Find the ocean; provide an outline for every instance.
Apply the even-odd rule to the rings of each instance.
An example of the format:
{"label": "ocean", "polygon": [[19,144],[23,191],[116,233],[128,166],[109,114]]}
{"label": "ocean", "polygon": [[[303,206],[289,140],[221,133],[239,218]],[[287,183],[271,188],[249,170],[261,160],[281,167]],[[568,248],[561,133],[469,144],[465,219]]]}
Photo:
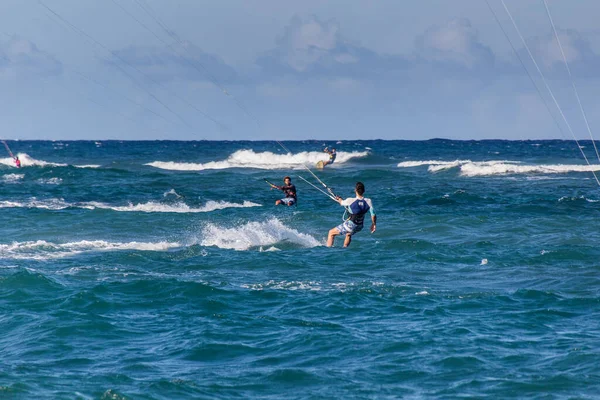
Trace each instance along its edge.
{"label": "ocean", "polygon": [[[439,139],[426,141],[285,141],[289,155],[276,142],[78,141],[8,141],[24,166],[17,170],[8,156],[0,158],[0,398],[17,399],[200,399],[459,398],[594,399],[600,397],[600,229],[600,194],[591,169],[600,171],[591,141],[580,142],[594,166],[588,167],[572,141],[457,141]],[[338,148],[336,163],[314,173],[340,196],[351,198],[356,181],[363,181],[378,218],[376,233],[369,233],[369,222],[345,250],[339,237],[332,249],[325,246],[328,230],[342,222],[343,208],[298,177],[323,188],[305,168],[327,158],[323,146]],[[299,195],[297,207],[274,206],[281,195],[263,180],[281,184],[285,175],[291,176]]]}

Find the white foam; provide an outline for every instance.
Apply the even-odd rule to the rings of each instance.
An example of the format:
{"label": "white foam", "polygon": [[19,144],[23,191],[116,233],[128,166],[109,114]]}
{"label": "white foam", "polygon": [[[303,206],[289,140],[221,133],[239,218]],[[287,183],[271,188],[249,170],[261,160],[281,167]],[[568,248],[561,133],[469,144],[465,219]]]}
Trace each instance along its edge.
{"label": "white foam", "polygon": [[469,160],[454,160],[456,161],[437,165],[431,165],[428,167],[428,171],[433,173],[454,168],[459,167],[466,164],[473,163]]}
{"label": "white foam", "polygon": [[270,248],[265,249],[261,246],[259,249],[260,252],[269,252],[279,251],[281,250],[274,246],[268,247]]}
{"label": "white foam", "polygon": [[[323,291],[328,291],[343,292],[355,290],[362,290],[366,288],[382,288],[386,286],[385,282],[372,281],[374,282],[347,282],[325,283],[318,281],[289,281],[285,280],[279,281],[273,280],[269,280],[265,282],[240,284],[240,286],[247,289],[260,291],[269,289],[284,290],[289,290],[293,291],[298,290]],[[386,285],[394,288],[407,286],[402,283],[400,284],[389,284]],[[425,291],[420,293],[423,294],[429,294]]]}
{"label": "white foam", "polygon": [[[55,166],[67,166],[67,164],[55,163],[35,159],[31,157],[25,153],[18,153],[17,155],[21,162],[21,167],[40,166],[38,167]],[[0,158],[0,163],[12,167],[16,167],[14,161],[10,156],[5,158]]]}
{"label": "white foam", "polygon": [[33,208],[55,210],[60,210],[73,206],[70,204],[65,202],[64,200],[60,199],[38,200],[34,198],[24,202],[12,201],[0,201],[0,208]]}
{"label": "white foam", "polygon": [[563,174],[573,172],[587,172],[600,170],[600,165],[585,165],[551,164],[529,165],[519,165],[515,163],[499,162],[481,162],[477,163],[468,163],[461,166],[461,175],[470,177],[479,176],[505,175],[510,174],[529,174],[533,173],[546,174]]}
{"label": "white foam", "polygon": [[[170,170],[189,171],[197,171],[215,169],[242,168],[269,169],[282,169],[289,168],[296,169],[303,168],[303,165],[313,166],[319,161],[324,161],[328,159],[328,156],[322,152],[302,152],[294,154],[277,154],[270,152],[261,152],[257,153],[252,150],[238,150],[229,156],[226,160],[203,163],[189,163],[156,161],[145,164],[151,166],[162,169]],[[336,164],[342,164],[354,158],[366,157],[369,153],[368,151],[358,152],[337,152]]]}
{"label": "white foam", "polygon": [[214,246],[225,249],[246,250],[257,247],[261,247],[272,246],[276,244],[285,242],[299,245],[306,248],[323,245],[310,235],[301,233],[294,229],[285,226],[282,222],[275,218],[263,222],[249,222],[243,225],[227,228],[214,224],[207,224],[202,233],[201,245],[206,246]]}
{"label": "white foam", "polygon": [[518,161],[504,160],[484,161],[476,162],[469,160],[441,161],[430,160],[403,161],[396,166],[402,168],[408,168],[428,165],[428,171],[434,173],[444,170],[455,168],[459,168],[462,176],[472,177],[479,176],[505,175],[514,174],[530,174],[534,173],[543,174],[561,174],[573,172],[581,172],[600,171],[600,164],[591,165],[569,164],[550,164],[528,165]]}
{"label": "white foam", "polygon": [[0,258],[41,260],[62,258],[86,252],[101,251],[131,250],[150,251],[164,251],[172,248],[181,247],[181,244],[174,242],[129,242],[125,243],[117,242],[109,242],[101,240],[89,241],[85,240],[76,242],[71,242],[59,244],[49,242],[42,240],[37,241],[19,242],[14,242],[10,244],[0,244]]}
{"label": "white foam", "polygon": [[163,196],[164,197],[166,197],[170,195],[174,195],[178,198],[181,198],[182,196],[178,194],[175,190],[176,189],[171,189],[171,190],[164,193]]}
{"label": "white foam", "polygon": [[199,208],[190,208],[186,203],[166,204],[155,202],[140,203],[135,205],[131,203],[125,206],[117,206],[99,202],[68,203],[61,199],[38,200],[34,198],[24,202],[10,201],[0,201],[0,208],[34,208],[54,210],[60,210],[68,208],[101,209],[107,209],[122,212],[145,212],[149,213],[153,212],[172,213],[200,213],[213,211],[228,208],[239,208],[258,207],[262,205],[248,201],[241,203],[232,203],[224,201],[209,201],[203,206]]}
{"label": "white foam", "polygon": [[20,180],[24,178],[24,174],[7,174],[2,176],[2,180],[7,183],[15,183]]}
{"label": "white foam", "polygon": [[576,197],[562,196],[564,197],[559,198],[558,202],[573,201],[584,200],[591,203],[595,203],[600,201],[600,200],[589,199],[582,195]]}
{"label": "white foam", "polygon": [[247,289],[258,291],[261,291],[266,289],[281,290],[287,290],[294,291],[298,290],[319,291],[322,289],[322,283],[315,281],[279,281],[271,280],[263,283],[243,284],[242,283],[241,287]]}
{"label": "white foam", "polygon": [[42,184],[57,185],[62,183],[62,179],[61,178],[53,177],[54,178],[44,179],[38,179],[38,181],[37,182]]}
{"label": "white foam", "polygon": [[108,209],[123,212],[152,212],[175,213],[199,213],[208,212],[228,208],[245,208],[262,206],[259,204],[248,201],[244,201],[243,203],[232,203],[224,201],[209,201],[203,206],[199,208],[192,208],[182,202],[170,205],[150,201],[152,202],[142,203],[136,205],[130,204],[126,206],[113,206],[97,202],[83,203],[95,208]]}
{"label": "white foam", "polygon": [[[38,160],[29,156],[28,154],[24,153],[18,153],[17,155],[21,163],[21,167],[29,167],[33,166],[44,167],[64,167],[69,165],[67,164],[50,162],[42,160]],[[16,167],[14,160],[9,157],[4,158],[0,158],[0,164],[6,165],[12,167]],[[74,165],[74,167],[79,168],[98,168],[102,165],[90,164],[88,165]]]}
{"label": "white foam", "polygon": [[405,168],[409,168],[427,165],[436,166],[454,166],[459,165],[463,163],[470,162],[470,160],[461,160],[449,161],[427,160],[418,160],[414,161],[410,161],[400,162],[396,167]]}

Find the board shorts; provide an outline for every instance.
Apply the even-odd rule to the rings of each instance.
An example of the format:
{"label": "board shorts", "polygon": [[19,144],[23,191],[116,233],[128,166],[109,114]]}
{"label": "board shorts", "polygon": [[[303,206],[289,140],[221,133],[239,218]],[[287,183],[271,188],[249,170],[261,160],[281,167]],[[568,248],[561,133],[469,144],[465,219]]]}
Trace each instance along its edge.
{"label": "board shorts", "polygon": [[283,198],[280,200],[282,203],[287,205],[290,206],[294,205],[296,202],[296,200],[294,198],[286,197],[287,198]]}
{"label": "board shorts", "polygon": [[340,233],[342,235],[348,235],[348,234],[352,235],[359,232],[363,229],[363,225],[357,225],[353,222],[349,220],[348,220],[337,226],[336,228]]}

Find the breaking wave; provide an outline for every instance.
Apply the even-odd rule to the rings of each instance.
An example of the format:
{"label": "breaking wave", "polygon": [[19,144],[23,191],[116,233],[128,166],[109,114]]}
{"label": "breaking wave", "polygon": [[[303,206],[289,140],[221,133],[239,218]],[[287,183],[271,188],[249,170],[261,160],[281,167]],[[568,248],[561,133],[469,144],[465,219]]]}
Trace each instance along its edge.
{"label": "breaking wave", "polygon": [[600,171],[600,165],[555,164],[540,164],[538,165],[524,164],[520,162],[505,160],[474,162],[470,160],[456,160],[454,161],[408,161],[399,163],[397,167],[404,168],[408,168],[428,165],[428,171],[433,173],[454,168],[459,168],[461,175],[469,177],[518,174],[562,174],[574,172],[583,172]]}
{"label": "breaking wave", "polygon": [[[302,152],[294,154],[277,154],[270,152],[257,152],[247,150],[239,150],[231,154],[227,159],[220,161],[213,161],[206,163],[189,163],[158,161],[145,164],[146,165],[162,169],[169,170],[189,171],[216,170],[234,168],[275,169],[296,168],[300,168],[304,165],[314,166],[318,161],[324,161],[328,159],[327,153],[319,152]],[[335,164],[342,164],[354,158],[360,158],[368,156],[369,151],[355,152],[338,152]]]}
{"label": "breaking wave", "polygon": [[[25,153],[18,153],[17,155],[21,163],[21,167],[64,167],[69,166],[69,164],[61,163],[57,163],[40,160],[34,158]],[[4,158],[0,158],[0,165],[3,165],[16,168],[14,161],[11,157],[6,157]],[[91,164],[89,165],[73,165],[73,167],[80,168],[98,168],[102,165]]]}
{"label": "breaking wave", "polygon": [[208,201],[204,206],[197,208],[191,207],[184,203],[166,204],[155,202],[140,203],[135,205],[131,203],[125,206],[115,206],[100,202],[92,202],[68,203],[61,199],[55,199],[43,200],[31,199],[25,202],[11,201],[0,201],[0,208],[35,208],[53,210],[60,210],[69,208],[100,209],[106,209],[121,212],[139,212],[180,213],[200,213],[213,211],[228,208],[237,208],[258,207],[262,205],[248,201],[241,203],[234,203],[223,201]]}
{"label": "breaking wave", "polygon": [[102,167],[100,166],[102,165],[91,164],[89,165],[73,165],[74,167],[79,168],[90,168],[94,169]]}
{"label": "breaking wave", "polygon": [[59,244],[49,242],[42,240],[37,241],[15,242],[8,244],[0,244],[0,258],[15,259],[47,260],[67,257],[85,252],[102,251],[130,250],[151,251],[164,251],[173,248],[181,247],[181,244],[174,242],[129,242],[125,243],[115,242],[109,242],[101,240],[88,241],[86,240]]}
{"label": "breaking wave", "polygon": [[[45,161],[36,159],[31,157],[25,153],[18,153],[17,155],[21,162],[21,166],[24,167],[36,166],[40,167],[55,166],[67,166],[67,164],[55,163]],[[14,161],[10,156],[5,158],[0,158],[0,164],[16,168]]]}
{"label": "breaking wave", "polygon": [[203,246],[214,246],[225,249],[246,250],[283,243],[290,243],[305,248],[310,248],[323,245],[310,235],[301,233],[294,229],[285,226],[278,218],[273,218],[264,222],[251,222],[238,226],[227,228],[214,224],[207,224],[202,233],[202,239],[200,243]]}

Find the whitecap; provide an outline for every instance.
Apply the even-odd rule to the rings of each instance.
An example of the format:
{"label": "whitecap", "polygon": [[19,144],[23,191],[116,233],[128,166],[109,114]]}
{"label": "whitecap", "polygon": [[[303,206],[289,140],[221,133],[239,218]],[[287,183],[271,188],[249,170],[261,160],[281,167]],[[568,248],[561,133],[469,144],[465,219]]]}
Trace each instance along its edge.
{"label": "whitecap", "polygon": [[247,289],[253,290],[260,291],[267,289],[278,290],[287,290],[294,291],[298,290],[319,291],[322,289],[321,283],[317,281],[285,281],[287,280],[279,281],[272,280],[262,283],[241,284],[241,287]]}
{"label": "whitecap", "polygon": [[589,165],[571,164],[549,164],[527,165],[519,161],[503,160],[481,161],[461,160],[447,161],[427,160],[404,161],[396,165],[401,168],[409,168],[427,165],[429,172],[435,173],[444,170],[455,168],[459,168],[462,176],[470,177],[517,174],[563,174],[573,172],[581,172],[600,171],[600,164]]}
{"label": "whitecap", "polygon": [[[287,168],[298,169],[306,165],[314,166],[318,161],[323,161],[327,160],[327,155],[322,152],[302,152],[294,154],[277,154],[270,152],[256,152],[246,149],[236,151],[225,160],[219,161],[213,161],[206,163],[191,163],[167,161],[154,161],[145,165],[167,170],[191,171],[214,170],[233,168],[277,169],[283,169]],[[343,164],[354,158],[360,158],[368,156],[369,152],[366,151],[362,152],[337,152],[336,164]]]}
{"label": "whitecap", "polygon": [[248,201],[241,203],[235,203],[223,201],[208,201],[205,205],[198,208],[193,208],[182,202],[171,204],[165,204],[151,201],[149,202],[136,204],[130,203],[124,206],[118,206],[100,202],[90,202],[70,203],[66,202],[62,199],[56,199],[38,200],[34,198],[27,201],[0,201],[0,208],[33,208],[53,210],[60,210],[68,208],[99,209],[111,210],[121,212],[143,212],[150,213],[154,212],[165,213],[201,213],[230,208],[240,208],[259,207],[262,205]]}
{"label": "whitecap", "polygon": [[62,183],[62,179],[57,177],[52,177],[54,178],[42,179],[38,179],[37,182],[41,184],[56,185],[58,185]]}
{"label": "whitecap", "polygon": [[182,196],[178,194],[175,190],[176,189],[172,189],[168,191],[164,193],[163,192],[163,197],[168,197],[166,196],[173,195],[177,197],[177,198],[181,198]]}
{"label": "whitecap", "polygon": [[259,207],[262,205],[249,201],[245,201],[242,203],[235,203],[224,201],[211,201],[213,200],[207,202],[204,206],[197,208],[193,208],[182,202],[171,204],[165,204],[151,201],[146,203],[142,203],[134,205],[131,203],[126,206],[115,206],[97,202],[82,203],[83,206],[89,206],[93,208],[106,209],[122,212],[143,212],[182,213],[198,213],[209,212],[229,208],[240,208]]}
{"label": "whitecap", "polygon": [[[25,153],[18,153],[17,155],[21,162],[21,167],[25,167],[36,166],[40,167],[57,166],[67,166],[67,164],[55,163],[49,162],[42,160],[38,160],[31,157]],[[14,161],[10,156],[5,158],[0,158],[0,163],[12,167],[16,167]]]}
{"label": "whitecap", "polygon": [[202,232],[201,246],[214,246],[225,249],[246,250],[254,248],[264,247],[286,242],[291,243],[307,248],[323,245],[313,237],[286,226],[285,226],[278,218],[273,218],[264,222],[249,222],[241,225],[230,227],[225,227],[210,223],[205,226]]}
{"label": "whitecap", "polygon": [[66,203],[63,199],[59,199],[39,200],[33,198],[25,202],[17,201],[9,201],[5,200],[0,202],[0,208],[33,208],[53,210],[61,210],[72,206],[68,203]]}
{"label": "whitecap", "polygon": [[24,174],[7,174],[2,176],[2,180],[6,183],[15,183],[20,180],[24,178]]}
{"label": "whitecap", "polygon": [[579,172],[600,171],[600,165],[593,165],[553,164],[525,165],[519,164],[515,162],[498,161],[494,162],[474,162],[465,164],[461,166],[461,175],[469,177],[482,176],[504,175],[511,174],[530,174],[534,173],[547,174],[561,174],[573,172]]}
{"label": "whitecap", "polygon": [[150,251],[165,251],[172,248],[182,247],[180,243],[174,242],[167,242],[163,241],[159,242],[111,242],[100,240],[95,240],[91,241],[85,240],[75,242],[59,243],[54,243],[43,240],[36,241],[18,242],[13,242],[9,244],[0,244],[0,258],[15,259],[23,259],[42,260],[62,258],[86,252],[101,251],[131,250]]}

